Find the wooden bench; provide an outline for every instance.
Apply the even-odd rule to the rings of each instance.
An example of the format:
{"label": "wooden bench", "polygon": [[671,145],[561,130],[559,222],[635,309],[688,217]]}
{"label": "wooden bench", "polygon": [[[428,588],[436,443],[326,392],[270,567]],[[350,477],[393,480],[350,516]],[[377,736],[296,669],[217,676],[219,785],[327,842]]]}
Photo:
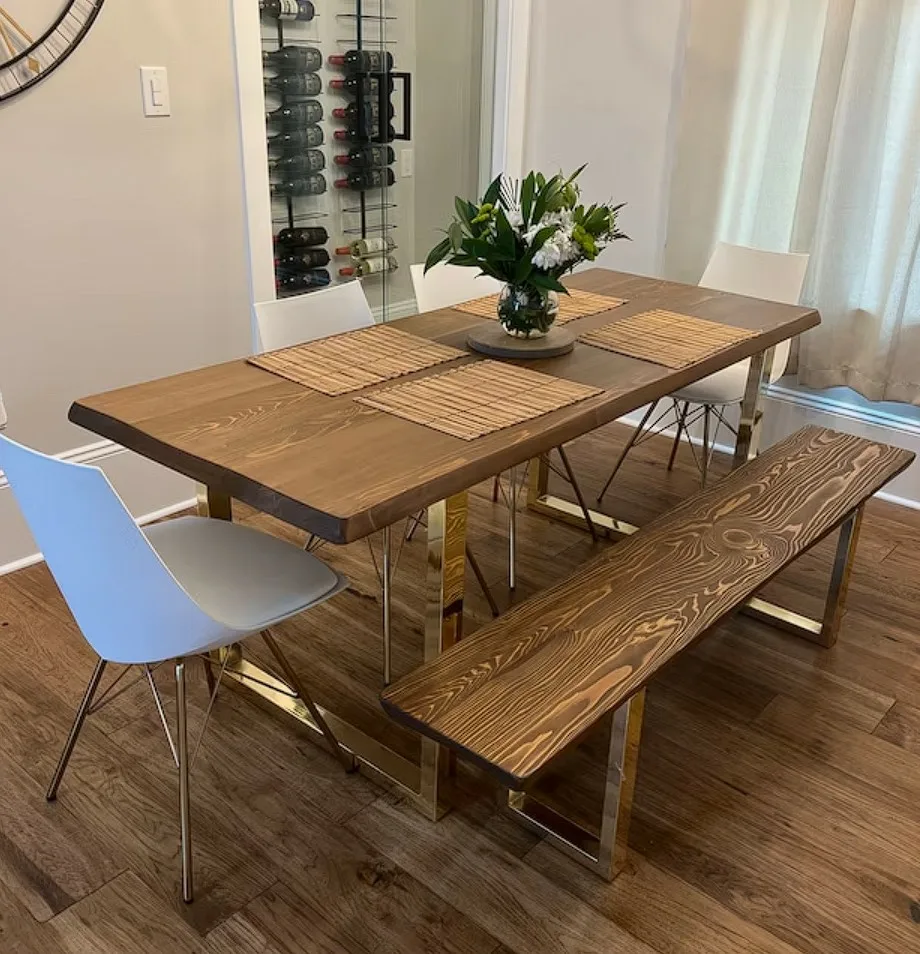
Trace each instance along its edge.
{"label": "wooden bench", "polygon": [[[816,628],[822,645],[833,645],[840,623],[864,502],[912,462],[912,453],[826,429],[806,427],[601,555],[567,580],[520,605],[387,689],[380,699],[391,717],[451,748],[491,773],[512,791],[510,806],[579,860],[611,879],[624,862],[646,684],[668,663],[729,614],[745,606],[768,581],[828,534],[841,530],[825,616]],[[582,831],[525,792],[529,784],[547,764],[609,713],[613,714],[600,836]]]}

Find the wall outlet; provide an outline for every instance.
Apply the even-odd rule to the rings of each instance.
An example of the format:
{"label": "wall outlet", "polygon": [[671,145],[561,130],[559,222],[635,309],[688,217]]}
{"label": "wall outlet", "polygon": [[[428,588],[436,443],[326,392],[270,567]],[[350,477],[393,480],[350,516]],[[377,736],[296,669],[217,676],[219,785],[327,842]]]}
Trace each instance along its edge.
{"label": "wall outlet", "polygon": [[401,150],[400,156],[400,173],[402,178],[408,178],[414,176],[414,150],[410,148]]}

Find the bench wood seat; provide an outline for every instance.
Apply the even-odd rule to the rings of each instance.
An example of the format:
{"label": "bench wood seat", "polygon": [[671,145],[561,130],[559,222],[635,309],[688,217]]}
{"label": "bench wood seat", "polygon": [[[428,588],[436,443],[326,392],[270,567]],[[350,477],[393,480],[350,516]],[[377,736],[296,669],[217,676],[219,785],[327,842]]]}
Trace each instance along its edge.
{"label": "bench wood seat", "polygon": [[[635,696],[659,670],[714,625],[740,607],[768,581],[825,536],[856,516],[865,501],[911,463],[913,453],[822,428],[807,426],[601,555],[563,582],[524,603],[385,690],[380,700],[392,718],[454,749],[495,775],[506,786],[519,792],[550,761],[600,719]],[[833,612],[825,625],[837,626],[839,611]]]}

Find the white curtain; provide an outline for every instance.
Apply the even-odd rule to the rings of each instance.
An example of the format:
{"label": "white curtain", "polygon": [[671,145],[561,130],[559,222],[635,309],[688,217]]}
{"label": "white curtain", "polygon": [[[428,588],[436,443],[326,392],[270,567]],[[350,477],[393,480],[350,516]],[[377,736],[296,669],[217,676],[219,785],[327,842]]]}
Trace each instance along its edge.
{"label": "white curtain", "polygon": [[798,367],[800,382],[814,388],[848,385],[870,399],[920,403],[920,0],[693,0],[672,194],[666,264],[670,274],[688,281],[698,277],[716,239],[780,251],[810,252],[812,259],[804,297],[821,310],[824,325],[802,338]]}

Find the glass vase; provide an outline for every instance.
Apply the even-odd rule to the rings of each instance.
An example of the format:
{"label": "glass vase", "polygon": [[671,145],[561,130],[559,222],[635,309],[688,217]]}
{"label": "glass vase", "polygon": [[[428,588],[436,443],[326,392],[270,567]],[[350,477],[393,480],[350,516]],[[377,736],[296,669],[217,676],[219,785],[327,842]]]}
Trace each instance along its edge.
{"label": "glass vase", "polygon": [[546,291],[530,285],[507,284],[501,292],[497,308],[498,319],[504,331],[510,336],[524,338],[544,337],[548,333],[555,321],[559,311],[559,299],[556,291]]}

